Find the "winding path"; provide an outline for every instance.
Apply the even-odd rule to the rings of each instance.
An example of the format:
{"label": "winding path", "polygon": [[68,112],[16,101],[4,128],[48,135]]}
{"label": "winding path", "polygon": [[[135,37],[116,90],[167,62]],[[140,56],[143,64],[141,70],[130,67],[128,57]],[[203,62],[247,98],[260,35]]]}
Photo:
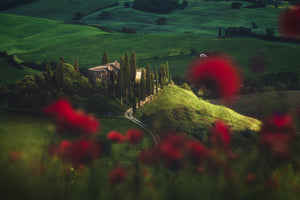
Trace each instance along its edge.
{"label": "winding path", "polygon": [[[139,120],[133,117],[133,109],[132,108],[128,109],[125,113],[125,118],[129,119],[130,120],[134,123],[141,127],[142,128],[151,135],[154,141],[155,145],[158,145],[159,137],[159,136],[151,132],[146,126],[146,125]],[[146,100],[146,101],[143,102],[143,104],[141,104],[141,106],[145,104],[146,102],[147,101],[147,102],[150,100]]]}

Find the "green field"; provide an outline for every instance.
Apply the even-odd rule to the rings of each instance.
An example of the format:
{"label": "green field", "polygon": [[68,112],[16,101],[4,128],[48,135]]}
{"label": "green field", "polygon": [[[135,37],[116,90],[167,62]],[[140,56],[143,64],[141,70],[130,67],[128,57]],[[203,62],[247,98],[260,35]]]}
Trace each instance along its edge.
{"label": "green field", "polygon": [[[153,66],[167,62],[168,60],[171,74],[184,74],[186,67],[193,58],[190,54],[190,48],[196,48],[199,52],[218,50],[226,53],[237,60],[237,61],[247,76],[251,75],[249,72],[249,58],[254,54],[258,53],[265,57],[268,65],[266,72],[289,71],[300,73],[300,69],[297,61],[300,53],[300,48],[298,44],[278,43],[264,41],[260,40],[243,38],[217,39],[219,38],[204,38],[196,35],[184,34],[136,34],[106,33],[98,29],[86,26],[70,25],[51,20],[3,14],[0,17],[0,26],[1,30],[0,37],[0,50],[7,51],[11,54],[15,54],[23,60],[28,61],[34,60],[40,62],[47,60],[58,61],[59,56],[63,56],[66,62],[73,63],[77,56],[81,68],[87,68],[99,65],[101,61],[101,57],[104,51],[107,51],[110,61],[119,60],[120,56],[132,50],[136,51],[139,67],[145,67],[148,62]],[[157,54],[159,58],[152,58]]]}
{"label": "green field", "polygon": [[[84,22],[90,24],[99,24],[105,26],[114,31],[119,32],[123,26],[128,26],[140,33],[153,33],[157,34],[164,33],[177,33],[190,32],[194,34],[200,35],[203,37],[217,37],[218,33],[218,28],[221,27],[224,35],[225,28],[232,26],[241,26],[249,28],[252,28],[251,22],[254,20],[258,27],[257,29],[253,29],[253,32],[265,34],[265,29],[268,28],[273,29],[278,35],[277,18],[278,14],[288,5],[284,2],[278,9],[271,5],[267,5],[266,8],[250,9],[244,7],[251,4],[247,2],[240,2],[243,4],[243,8],[239,9],[232,9],[231,7],[232,1],[217,1],[190,0],[187,7],[182,10],[177,10],[169,14],[159,14],[143,12],[130,8],[124,8],[122,4],[116,7],[104,9],[110,13],[109,19],[103,20],[97,16],[103,11],[96,12],[86,16],[81,20]],[[155,21],[160,17],[167,17],[167,25],[157,25]]]}
{"label": "green field", "polygon": [[98,9],[103,8],[116,2],[117,1],[105,0],[87,0],[89,1],[81,0],[61,0],[57,1],[39,0],[34,1],[36,2],[15,7],[7,10],[1,11],[2,13],[13,14],[23,15],[28,16],[44,18],[60,20],[69,20],[74,17],[75,13],[80,12],[84,14],[95,11]]}
{"label": "green field", "polygon": [[23,66],[24,70],[15,68],[7,63],[4,58],[0,58],[0,84],[5,83],[12,83],[20,79],[26,75],[31,74],[36,74],[40,73],[40,72],[30,68],[26,67]]}
{"label": "green field", "polygon": [[165,88],[159,96],[149,104],[145,105],[137,111],[137,116],[143,120],[155,129],[164,127],[170,129],[174,129],[178,131],[193,135],[193,136],[201,138],[205,131],[209,130],[217,118],[222,120],[235,131],[243,131],[247,130],[256,131],[260,129],[261,122],[255,119],[241,115],[232,110],[222,106],[213,105],[203,100],[198,99],[196,95],[192,92],[181,88],[178,86],[170,86]]}

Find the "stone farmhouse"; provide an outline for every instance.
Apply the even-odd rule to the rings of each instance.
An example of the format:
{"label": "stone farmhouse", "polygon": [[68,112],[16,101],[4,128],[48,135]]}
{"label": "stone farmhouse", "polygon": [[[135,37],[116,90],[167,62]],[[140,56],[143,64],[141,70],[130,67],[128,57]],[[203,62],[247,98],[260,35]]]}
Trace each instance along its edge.
{"label": "stone farmhouse", "polygon": [[91,68],[88,69],[88,77],[91,83],[95,83],[98,81],[102,81],[100,82],[105,83],[108,81],[111,74],[112,73],[115,71],[117,74],[120,69],[120,63],[117,61],[112,62],[114,63],[109,63],[104,65]]}
{"label": "stone farmhouse", "polygon": [[[112,62],[114,63],[109,63],[104,65],[91,68],[88,69],[88,77],[91,83],[101,82],[102,83],[107,83],[108,79],[109,80],[111,73],[115,72],[116,74],[120,69],[120,63],[117,61]],[[136,82],[139,82],[141,78],[141,72],[143,72],[139,69],[137,69],[136,74]]]}

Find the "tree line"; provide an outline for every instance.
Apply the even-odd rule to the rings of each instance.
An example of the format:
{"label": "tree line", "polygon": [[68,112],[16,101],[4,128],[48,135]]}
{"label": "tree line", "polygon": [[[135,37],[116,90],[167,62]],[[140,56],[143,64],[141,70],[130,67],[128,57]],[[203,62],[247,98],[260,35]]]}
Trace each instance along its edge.
{"label": "tree line", "polygon": [[[110,73],[110,77],[108,82],[107,87],[110,93],[114,96],[119,98],[122,106],[124,99],[129,102],[133,107],[133,112],[137,111],[136,110],[136,104],[140,105],[140,102],[145,100],[146,97],[155,94],[153,93],[158,93],[159,89],[163,89],[169,82],[169,68],[168,63],[160,65],[160,67],[154,66],[154,73],[150,68],[150,63],[147,64],[146,68],[142,68],[138,69],[136,54],[133,50],[129,59],[128,53],[126,53],[124,57],[122,55],[119,60],[120,68],[118,72],[114,71]],[[108,60],[107,54],[105,51],[102,57],[102,65],[107,64]],[[137,79],[137,73],[140,73],[140,78]]]}
{"label": "tree line", "polygon": [[[85,108],[85,110],[101,114],[110,111],[117,113],[122,113],[124,109],[122,106],[124,100],[127,105],[132,105],[136,111],[136,104],[139,103],[148,96],[154,94],[155,89],[157,93],[159,86],[162,90],[168,84],[169,74],[168,64],[161,65],[159,69],[155,68],[155,72],[151,71],[149,63],[146,68],[140,68],[141,76],[140,80],[136,80],[137,61],[135,52],[132,52],[130,59],[127,53],[120,58],[120,70],[117,72],[110,73],[109,82],[93,84],[80,71],[78,59],[75,59],[74,65],[67,64],[61,56],[58,63],[54,69],[52,63],[47,61],[43,67],[44,70],[39,74],[33,75],[27,75],[14,83],[1,85],[0,88],[0,102],[9,102],[9,106],[14,108],[38,111],[46,104],[56,99],[61,96],[65,96],[69,98],[75,106]],[[106,51],[102,57],[102,65],[109,63]],[[120,100],[121,104],[113,103]]]}

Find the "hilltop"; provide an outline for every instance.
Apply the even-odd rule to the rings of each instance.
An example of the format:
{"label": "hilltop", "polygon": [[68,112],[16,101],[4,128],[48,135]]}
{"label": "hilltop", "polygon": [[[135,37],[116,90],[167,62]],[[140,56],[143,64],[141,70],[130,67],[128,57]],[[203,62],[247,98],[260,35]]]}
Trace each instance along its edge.
{"label": "hilltop", "polygon": [[150,103],[137,110],[137,117],[148,123],[153,129],[162,128],[173,129],[190,134],[198,138],[202,138],[202,133],[205,133],[212,126],[216,119],[220,119],[227,123],[228,126],[234,131],[243,131],[247,130],[256,131],[260,129],[261,122],[259,120],[239,114],[232,110],[223,106],[214,105],[204,100],[199,99],[193,92],[183,89],[178,86],[169,86],[163,90],[161,94]]}

